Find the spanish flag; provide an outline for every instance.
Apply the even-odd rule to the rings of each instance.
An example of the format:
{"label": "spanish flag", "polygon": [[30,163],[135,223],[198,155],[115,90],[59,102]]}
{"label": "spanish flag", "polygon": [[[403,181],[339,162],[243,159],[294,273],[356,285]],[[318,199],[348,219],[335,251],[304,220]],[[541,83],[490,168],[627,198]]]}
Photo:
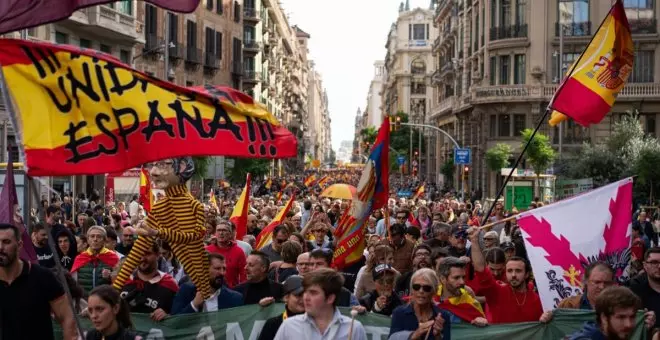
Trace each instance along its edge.
{"label": "spanish flag", "polygon": [[142,203],[144,210],[148,213],[153,205],[153,195],[151,189],[152,188],[148,171],[141,167],[140,174],[140,186],[139,190],[140,196],[140,202]]}
{"label": "spanish flag", "polygon": [[219,183],[219,187],[224,188],[222,189],[229,188],[231,187],[231,185],[228,181],[224,180],[219,180],[218,185]]}
{"label": "spanish flag", "polygon": [[[438,305],[440,308],[448,311],[467,323],[469,323],[478,317],[485,317],[481,304],[473,297],[469,294],[465,288],[461,288],[459,296],[449,298],[441,301]],[[438,285],[437,295],[433,298],[438,301],[442,295],[442,285]]]}
{"label": "spanish flag", "polygon": [[279,191],[276,197],[275,203],[277,204],[278,203],[281,201],[283,193],[283,189]]}
{"label": "spanish flag", "polygon": [[295,195],[292,196],[287,203],[278,213],[268,226],[265,227],[259,234],[256,239],[256,249],[260,250],[272,242],[273,230],[279,225],[283,222],[291,208],[293,203],[295,199]]}
{"label": "spanish flag", "polygon": [[212,207],[214,207],[217,211],[218,207],[217,202],[215,195],[215,193],[213,189],[212,188],[209,194],[209,202]]}
{"label": "spanish flag", "polygon": [[251,176],[248,172],[245,186],[235,206],[230,219],[231,222],[234,223],[236,232],[236,238],[241,239],[247,232],[247,218],[249,206],[249,202],[251,181]]}
{"label": "spanish flag", "polygon": [[89,248],[76,256],[70,272],[74,273],[87,264],[91,262],[95,263],[99,261],[103,262],[105,264],[111,268],[113,268],[117,265],[119,261],[119,257],[115,252],[108,249],[104,247],[98,254],[94,254]]}
{"label": "spanish flag", "polygon": [[0,61],[8,110],[25,153],[27,173],[31,176],[49,176],[88,175],[114,173],[157,160],[187,156],[220,156],[254,158],[293,158],[297,152],[297,139],[274,115],[248,95],[228,87],[208,85],[186,88],[156,78],[133,68],[110,55],[95,50],[60,44],[12,39],[0,39]]}
{"label": "spanish flag", "polygon": [[313,186],[316,180],[316,176],[315,174],[311,174],[313,175],[309,175],[304,181],[304,185],[307,187],[309,187]]}
{"label": "spanish flag", "polygon": [[271,189],[272,185],[272,180],[273,179],[269,178],[268,179],[265,183],[264,187],[269,190]]}
{"label": "spanish flag", "polygon": [[566,79],[562,83],[554,95],[548,108],[553,110],[549,123],[553,127],[569,117],[584,127],[599,123],[611,109],[619,93],[624,86],[633,69],[634,47],[629,25],[622,0],[617,0],[603,21],[590,43],[582,54],[571,67]]}
{"label": "spanish flag", "polygon": [[416,191],[412,198],[414,200],[418,198],[424,194],[425,192],[425,188],[424,184],[423,184],[419,186]]}
{"label": "spanish flag", "polygon": [[318,180],[317,184],[322,188],[328,182],[330,178],[329,175],[325,175],[325,176]]}

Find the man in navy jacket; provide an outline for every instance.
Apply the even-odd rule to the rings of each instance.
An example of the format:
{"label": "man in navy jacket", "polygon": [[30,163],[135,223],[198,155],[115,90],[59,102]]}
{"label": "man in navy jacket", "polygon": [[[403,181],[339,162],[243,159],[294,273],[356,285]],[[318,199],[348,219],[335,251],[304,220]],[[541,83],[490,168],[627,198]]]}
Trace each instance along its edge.
{"label": "man in navy jacket", "polygon": [[172,310],[172,315],[194,313],[203,311],[206,312],[211,312],[243,305],[243,295],[228,288],[224,282],[224,277],[226,270],[226,263],[223,255],[215,253],[210,253],[209,256],[211,286],[216,292],[205,301],[192,282],[188,282],[180,286],[179,290],[174,299]]}

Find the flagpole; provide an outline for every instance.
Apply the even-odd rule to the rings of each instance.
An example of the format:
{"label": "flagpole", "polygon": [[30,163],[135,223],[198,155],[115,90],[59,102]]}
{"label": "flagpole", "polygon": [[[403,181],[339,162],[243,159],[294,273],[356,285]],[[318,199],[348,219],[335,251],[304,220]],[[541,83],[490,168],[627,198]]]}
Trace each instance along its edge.
{"label": "flagpole", "polygon": [[[502,195],[505,189],[507,184],[512,177],[514,172],[521,161],[524,155],[539,129],[552,110],[552,105],[557,94],[562,90],[566,83],[566,82],[571,76],[580,62],[588,46],[592,44],[597,32],[601,29],[606,19],[611,13],[616,3],[612,6],[606,17],[603,19],[583,51],[578,58],[573,64],[569,73],[560,84],[558,88],[553,95],[543,115],[537,124],[527,143],[525,145],[502,185],[499,189],[493,203],[489,208],[488,212],[484,216],[481,224],[486,225],[490,216],[492,213],[497,202]],[[561,61],[562,56],[560,56]]]}

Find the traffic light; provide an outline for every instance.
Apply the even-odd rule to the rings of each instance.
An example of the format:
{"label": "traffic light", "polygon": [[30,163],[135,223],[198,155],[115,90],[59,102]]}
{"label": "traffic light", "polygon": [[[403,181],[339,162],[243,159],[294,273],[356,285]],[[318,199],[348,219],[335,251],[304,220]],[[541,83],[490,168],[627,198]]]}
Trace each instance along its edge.
{"label": "traffic light", "polygon": [[470,169],[469,166],[465,166],[464,168],[463,175],[463,180],[466,180],[468,178]]}
{"label": "traffic light", "polygon": [[395,130],[396,130],[400,129],[401,125],[401,118],[400,116],[396,116],[395,123]]}
{"label": "traffic light", "polygon": [[419,152],[416,150],[415,149],[414,154],[414,155],[416,159],[419,155]]}

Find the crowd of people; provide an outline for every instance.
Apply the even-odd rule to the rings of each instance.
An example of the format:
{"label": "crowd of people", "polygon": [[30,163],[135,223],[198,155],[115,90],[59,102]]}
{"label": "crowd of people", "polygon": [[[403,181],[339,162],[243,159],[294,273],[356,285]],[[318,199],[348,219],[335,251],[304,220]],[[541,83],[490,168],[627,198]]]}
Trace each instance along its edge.
{"label": "crowd of people", "polygon": [[[374,313],[391,317],[390,339],[451,339],[452,324],[467,323],[475,327],[532,321],[551,322],[554,311],[543,311],[519,228],[501,203],[496,203],[488,229],[480,228],[486,210],[476,192],[463,199],[428,185],[425,195],[414,200],[392,196],[386,207],[373,211],[367,223],[363,258],[343,268],[333,269],[333,251],[338,240],[333,232],[341,216],[351,207],[349,201],[320,197],[320,187],[304,188],[301,176],[271,180],[277,184],[267,189],[265,181],[254,184],[247,219],[247,233],[238,239],[236,225],[229,220],[242,187],[218,189],[215,200],[204,199],[207,232],[205,240],[209,266],[207,273],[214,295],[204,300],[166,242],[157,242],[144,254],[137,269],[119,292],[110,286],[125,256],[131,251],[146,215],[137,195],[128,202],[104,202],[98,197],[51,197],[29,223],[30,239],[39,264],[21,260],[20,252],[25,250],[21,227],[0,224],[0,339],[53,339],[51,317],[61,323],[65,339],[78,338],[70,303],[79,317],[89,318],[94,326],[85,339],[140,339],[132,326],[130,313],[148,313],[155,323],[174,315],[212,312],[245,305],[267,306],[275,302],[285,303],[284,313],[267,321],[257,339],[345,339],[366,340],[364,326],[339,312],[338,307],[349,307],[357,313]],[[652,215],[642,211],[634,214],[632,254],[636,274],[627,287],[616,285],[615,272],[606,262],[594,262],[585,269],[583,294],[560,301],[557,307],[596,311],[596,318],[569,339],[627,339],[635,328],[635,313],[639,308],[645,310],[645,325],[655,340],[659,325],[656,316],[660,309],[660,249]],[[274,228],[271,243],[257,250],[256,238],[282,208],[294,190],[297,198],[284,221]],[[56,274],[63,274],[73,301],[69,301]],[[357,182],[357,172],[339,175],[341,181]],[[547,204],[536,200],[527,210]],[[411,181],[399,184],[414,187],[420,185]],[[17,210],[16,225],[24,225]],[[54,241],[55,253],[50,250],[49,238]]]}

